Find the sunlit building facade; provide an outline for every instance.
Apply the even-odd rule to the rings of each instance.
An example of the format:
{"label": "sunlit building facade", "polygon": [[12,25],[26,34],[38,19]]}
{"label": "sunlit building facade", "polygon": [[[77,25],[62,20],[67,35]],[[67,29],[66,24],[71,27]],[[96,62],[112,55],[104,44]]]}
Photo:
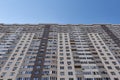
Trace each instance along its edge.
{"label": "sunlit building facade", "polygon": [[120,25],[104,24],[94,24],[90,25],[78,24],[74,25],[70,24],[63,25],[57,24],[41,24],[35,25],[27,24],[21,25],[23,24],[13,24],[9,25],[5,24],[0,24],[0,80],[120,80]]}

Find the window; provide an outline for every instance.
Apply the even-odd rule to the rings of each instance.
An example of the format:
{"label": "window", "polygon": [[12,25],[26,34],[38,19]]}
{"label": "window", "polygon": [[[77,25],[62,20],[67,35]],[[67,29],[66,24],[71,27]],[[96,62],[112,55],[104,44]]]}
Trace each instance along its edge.
{"label": "window", "polygon": [[60,78],[60,80],[65,80],[65,78]]}
{"label": "window", "polygon": [[69,80],[75,80],[73,78],[69,78]]}
{"label": "window", "polygon": [[16,58],[11,58],[11,60],[14,60]]}
{"label": "window", "polygon": [[60,62],[60,64],[64,64],[64,62]]}
{"label": "window", "polygon": [[45,70],[46,69],[49,69],[51,67],[48,65],[44,65]]}
{"label": "window", "polygon": [[106,66],[109,68],[107,69],[112,69],[112,67],[110,66]]}
{"label": "window", "polygon": [[63,56],[63,53],[60,53],[61,56]]}
{"label": "window", "polygon": [[112,60],[113,60],[113,57],[108,57]]}
{"label": "window", "polygon": [[105,64],[109,64],[109,62],[107,61],[105,61]]}
{"label": "window", "polygon": [[14,67],[13,70],[14,71],[18,68],[16,67]]}
{"label": "window", "polygon": [[64,69],[64,66],[60,66],[60,69]]}
{"label": "window", "polygon": [[68,75],[73,75],[73,72],[68,72]]}
{"label": "window", "polygon": [[1,77],[5,76],[6,74],[6,72],[3,72],[1,75]]}
{"label": "window", "polygon": [[72,58],[68,57],[66,58],[69,60]]}
{"label": "window", "polygon": [[49,73],[49,71],[43,71],[43,75],[44,74],[48,75]]}
{"label": "window", "polygon": [[77,80],[82,80],[82,79],[78,77]]}
{"label": "window", "polygon": [[120,70],[120,67],[119,66],[115,66],[116,69],[119,70]]}
{"label": "window", "polygon": [[17,62],[16,61],[15,66],[18,66],[20,62]]}
{"label": "window", "polygon": [[117,63],[113,61],[114,62],[112,62],[115,66]]}
{"label": "window", "polygon": [[52,71],[52,74],[57,74],[57,72],[56,71]]}
{"label": "window", "polygon": [[22,60],[22,57],[20,57],[16,60],[18,61]]}
{"label": "window", "polygon": [[63,60],[65,58],[61,57],[60,56],[60,60]]}
{"label": "window", "polygon": [[118,78],[114,78],[114,80],[120,80]]}
{"label": "window", "polygon": [[69,65],[71,65],[71,62],[69,61],[66,63]]}
{"label": "window", "polygon": [[72,69],[72,66],[68,66],[68,69]]}
{"label": "window", "polygon": [[112,75],[115,75],[115,72],[111,72]]}
{"label": "window", "polygon": [[5,70],[9,70],[9,67],[6,67]]}
{"label": "window", "polygon": [[[83,72],[85,76],[86,75],[91,75],[91,72]],[[94,71],[94,76],[96,74]]]}
{"label": "window", "polygon": [[64,72],[60,72],[60,75],[63,76],[64,74]]}
{"label": "window", "polygon": [[49,78],[48,77],[44,77],[40,80],[49,80]]}
{"label": "window", "polygon": [[39,74],[39,71],[36,71],[35,74]]}
{"label": "window", "polygon": [[25,74],[31,74],[31,71],[26,71]]}
{"label": "window", "polygon": [[33,78],[33,80],[38,80],[38,78]]}
{"label": "window", "polygon": [[70,56],[70,53],[66,53],[67,56]]}
{"label": "window", "polygon": [[10,76],[14,76],[15,72],[11,72]]}
{"label": "window", "polygon": [[41,63],[41,61],[38,61],[38,63]]}

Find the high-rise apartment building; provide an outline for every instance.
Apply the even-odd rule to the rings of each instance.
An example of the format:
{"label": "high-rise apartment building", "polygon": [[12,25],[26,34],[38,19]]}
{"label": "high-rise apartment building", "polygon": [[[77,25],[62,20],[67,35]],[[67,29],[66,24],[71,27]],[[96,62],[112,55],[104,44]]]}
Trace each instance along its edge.
{"label": "high-rise apartment building", "polygon": [[73,25],[69,24],[65,25],[53,24],[44,24],[32,25],[28,24],[22,25],[15,24],[11,25],[0,24],[0,80],[120,80],[120,25],[104,24],[82,25],[83,24]]}

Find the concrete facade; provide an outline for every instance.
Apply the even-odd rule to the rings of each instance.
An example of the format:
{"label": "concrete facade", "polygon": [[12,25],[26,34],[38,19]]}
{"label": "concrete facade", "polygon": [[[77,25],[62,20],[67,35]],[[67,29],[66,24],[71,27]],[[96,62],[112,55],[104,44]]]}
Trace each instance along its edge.
{"label": "concrete facade", "polygon": [[120,29],[120,25],[104,24],[94,24],[90,25],[78,24],[74,25],[70,24],[63,25],[57,24],[40,24],[36,25],[24,24],[25,25],[13,24],[9,25],[5,24],[0,24],[0,80],[120,80]]}

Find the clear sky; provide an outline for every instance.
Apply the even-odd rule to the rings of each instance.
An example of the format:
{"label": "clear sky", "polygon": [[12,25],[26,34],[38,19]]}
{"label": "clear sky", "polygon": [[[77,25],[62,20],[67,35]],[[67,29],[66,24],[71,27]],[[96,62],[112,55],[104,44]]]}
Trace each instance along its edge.
{"label": "clear sky", "polygon": [[115,24],[119,24],[120,22],[120,0],[0,0],[0,23],[5,23],[9,24],[16,23],[24,23],[22,24],[29,23],[33,24],[44,23],[50,23],[67,24],[98,24],[103,23],[110,24],[108,23]]}

